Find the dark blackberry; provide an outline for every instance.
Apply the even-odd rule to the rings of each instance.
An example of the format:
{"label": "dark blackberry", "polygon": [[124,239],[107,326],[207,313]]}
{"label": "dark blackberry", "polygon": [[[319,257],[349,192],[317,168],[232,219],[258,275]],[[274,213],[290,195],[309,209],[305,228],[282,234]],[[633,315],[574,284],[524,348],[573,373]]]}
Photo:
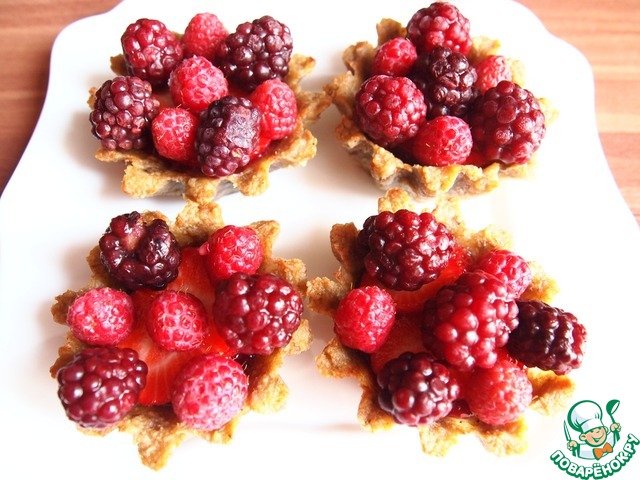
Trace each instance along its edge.
{"label": "dark blackberry", "polygon": [[445,225],[439,222],[432,214],[425,212],[419,214],[405,209],[394,212],[387,211],[367,218],[357,238],[357,251],[363,258],[366,271],[388,288],[399,290],[416,290],[426,283],[436,279],[446,266],[454,248],[454,238]]}
{"label": "dark blackberry", "polygon": [[129,214],[120,215],[112,219],[108,228],[99,241],[100,257],[103,264],[110,274],[126,288],[132,290],[142,288],[161,289],[177,277],[178,269],[181,259],[181,251],[177,241],[164,220],[155,219],[146,225],[140,214],[135,211]]}
{"label": "dark blackberry", "polygon": [[448,415],[460,393],[460,387],[446,366],[438,362],[432,360],[428,354],[423,352],[418,353],[406,352],[397,358],[390,361],[383,366],[377,376],[377,383],[380,389],[378,396],[378,402],[381,408],[392,415],[397,423],[413,426],[426,425],[439,420]]}
{"label": "dark blackberry", "polygon": [[587,338],[586,328],[581,324],[573,314],[551,306],[539,300],[517,302],[519,310],[518,316],[519,324],[511,333],[507,345],[508,352],[512,357],[528,366],[552,371],[559,375],[568,373],[581,365]]}
{"label": "dark blackberry", "polygon": [[100,139],[102,147],[108,150],[123,149],[121,150],[141,149],[150,144],[150,124],[159,111],[159,102],[152,94],[152,88],[150,83],[134,76],[118,76],[110,80],[105,81],[96,92],[94,104],[89,119],[92,126],[92,134]]}
{"label": "dark blackberry", "polygon": [[523,164],[530,160],[533,154],[539,147],[546,132],[545,117],[537,100],[531,92],[510,81],[503,80],[495,87],[491,88],[478,98],[470,108],[467,120],[471,128],[474,144],[474,151],[478,152],[488,163],[492,161],[500,161],[506,164]]}
{"label": "dark blackberry", "polygon": [[301,296],[288,282],[273,274],[256,274],[252,275],[236,271],[228,279],[220,282],[217,286],[214,307],[214,317],[218,332],[230,347],[242,354],[270,354],[277,348],[287,345],[300,324],[303,305]]}
{"label": "dark blackberry", "polygon": [[161,22],[153,19],[142,18],[128,26],[121,38],[124,60],[129,73],[148,81],[154,86],[165,85],[173,69],[179,64],[183,57],[183,48],[176,35]]}
{"label": "dark blackberry", "polygon": [[479,90],[475,85],[477,78],[476,70],[469,62],[466,56],[443,46],[437,46],[429,53],[422,53],[418,57],[409,76],[424,95],[427,106],[427,118],[431,119],[438,116],[449,115],[465,118],[469,109],[470,104],[478,98]]}
{"label": "dark blackberry", "polygon": [[195,147],[198,161],[204,174],[211,177],[224,177],[239,171],[248,164],[251,159],[251,154],[259,140],[262,115],[259,109],[248,99],[229,95],[213,102],[200,115],[200,120],[196,132]]}
{"label": "dark blackberry", "polygon": [[267,79],[277,78],[283,80],[289,72],[289,63],[293,48],[293,42],[289,27],[270,16],[264,16],[253,21],[240,24],[218,47],[215,63],[224,73],[227,78],[238,87],[251,91]]}
{"label": "dark blackberry", "polygon": [[83,428],[98,429],[106,428],[122,420],[137,403],[139,392],[145,387],[148,368],[146,364],[138,358],[138,353],[131,349],[121,349],[117,347],[89,347],[76,354],[69,363],[62,367],[57,373],[58,389],[58,396],[69,419],[73,421]]}
{"label": "dark blackberry", "polygon": [[418,53],[430,52],[437,46],[442,45],[465,55],[471,50],[472,40],[470,33],[470,21],[462,15],[455,5],[445,2],[434,2],[429,7],[423,8],[414,13],[407,25],[407,38],[413,42],[417,49]]}

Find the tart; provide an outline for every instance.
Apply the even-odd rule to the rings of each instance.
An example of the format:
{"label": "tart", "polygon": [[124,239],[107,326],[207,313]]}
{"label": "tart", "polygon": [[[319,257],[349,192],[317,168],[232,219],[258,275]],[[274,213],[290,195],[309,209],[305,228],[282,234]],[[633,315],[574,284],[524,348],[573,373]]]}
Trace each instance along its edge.
{"label": "tart", "polygon": [[[459,195],[479,194],[493,190],[499,185],[501,178],[510,177],[520,178],[529,176],[535,164],[536,151],[542,138],[535,139],[536,145],[528,155],[515,161],[504,161],[493,153],[480,152],[476,147],[476,136],[480,129],[472,126],[469,115],[490,84],[494,88],[501,77],[488,84],[475,70],[487,57],[499,57],[503,62],[503,78],[524,89],[526,70],[521,61],[502,55],[500,41],[484,36],[471,37],[468,20],[452,5],[444,2],[436,2],[429,7],[455,8],[456,15],[466,23],[468,47],[461,51],[452,48],[445,51],[465,56],[469,70],[474,76],[474,94],[455,94],[474,98],[466,101],[464,112],[456,112],[452,109],[440,110],[427,100],[426,119],[416,120],[416,129],[420,123],[430,123],[437,116],[456,116],[471,125],[465,141],[467,148],[454,160],[436,162],[419,160],[414,152],[424,147],[410,144],[420,135],[407,134],[403,141],[390,143],[381,142],[377,131],[383,125],[377,125],[366,130],[358,120],[357,99],[364,83],[379,75],[408,79],[423,93],[432,86],[435,79],[424,80],[424,73],[419,70],[420,58],[428,58],[428,50],[414,52],[411,60],[392,60],[408,62],[404,69],[395,66],[390,59],[384,67],[376,67],[376,57],[385,46],[399,40],[409,40],[408,27],[391,18],[384,18],[376,25],[377,41],[375,45],[367,41],[361,41],[346,47],[341,58],[347,70],[323,87],[342,116],[335,130],[337,139],[359,164],[368,172],[375,183],[382,190],[398,187],[409,191],[418,199],[426,199],[444,193]],[[547,99],[534,97],[535,109],[542,113],[539,137],[543,137],[546,128],[557,114]],[[444,156],[450,147],[445,147],[434,156]],[[470,79],[454,80],[469,87]],[[391,138],[398,136],[397,130],[389,133]],[[416,16],[427,9],[416,12]],[[406,117],[398,113],[398,118]]]}
{"label": "tart", "polygon": [[[330,233],[331,248],[340,265],[333,278],[321,277],[311,279],[308,284],[308,307],[332,322],[335,335],[316,358],[317,367],[323,376],[338,379],[351,377],[359,382],[362,392],[357,411],[358,421],[366,431],[377,432],[400,426],[416,429],[424,453],[444,457],[462,435],[476,436],[487,450],[499,456],[520,453],[527,448],[526,423],[523,409],[510,418],[493,421],[491,415],[476,413],[469,408],[470,379],[490,367],[481,366],[479,359],[470,367],[434,347],[435,343],[426,343],[426,336],[436,338],[433,327],[426,333],[425,325],[429,302],[434,302],[439,293],[456,283],[463,272],[472,271],[489,252],[510,252],[511,237],[501,229],[491,226],[479,231],[470,231],[461,216],[458,199],[439,200],[435,208],[422,210],[436,218],[453,237],[457,249],[464,254],[458,256],[455,265],[452,256],[448,264],[462,267],[451,277],[446,269],[430,284],[434,286],[429,294],[429,281],[418,290],[404,291],[388,288],[380,279],[371,281],[371,273],[361,252],[360,234],[366,227],[361,230],[352,223],[334,225]],[[431,411],[432,418],[421,422],[399,421],[394,410],[382,407],[384,385],[380,383],[385,364],[389,365],[405,351],[426,353],[432,361],[447,367],[459,388],[456,399],[448,405],[446,412],[435,417],[436,408]],[[496,347],[494,351],[498,356],[495,365],[506,359],[510,368],[517,364],[529,392],[523,408],[549,415],[565,408],[576,386],[566,369],[537,367],[510,351],[511,343],[503,347]],[[363,347],[373,336],[372,330],[358,334],[368,340],[354,346],[353,329],[361,327],[350,325],[351,337],[338,320],[346,298],[357,290],[364,291],[373,285],[389,292],[397,310],[390,332],[368,350]],[[538,263],[529,261],[529,280],[517,298],[518,306],[529,302],[548,306],[559,289],[557,283],[546,275]],[[409,193],[401,189],[391,189],[379,201],[379,213],[408,211],[419,213]],[[379,322],[383,308],[375,305],[370,311],[376,311],[374,323]],[[362,303],[348,312],[369,311]],[[578,328],[583,336],[576,340],[579,344],[587,336],[582,326]],[[582,362],[580,350],[575,368]],[[353,321],[366,325],[365,320]],[[516,329],[509,334],[514,338]],[[382,331],[380,324],[374,327]]]}
{"label": "tart", "polygon": [[[251,355],[220,335],[220,325],[212,323],[212,316],[207,318],[209,333],[206,350],[169,351],[167,346],[150,348],[157,356],[149,361],[162,365],[164,356],[193,353],[193,357],[201,358],[200,353],[218,353],[241,366],[248,380],[244,400],[233,417],[217,428],[207,430],[186,421],[174,411],[171,390],[150,389],[152,363],[150,363],[145,388],[138,394],[137,401],[124,417],[109,424],[93,427],[72,418],[83,433],[94,435],[104,435],[116,430],[130,433],[137,446],[142,464],[159,471],[165,465],[175,448],[189,437],[199,437],[211,443],[225,444],[231,441],[243,415],[251,411],[267,414],[274,413],[284,408],[288,397],[288,388],[278,373],[287,356],[298,354],[310,348],[311,336],[308,321],[298,316],[281,343],[272,343],[270,349]],[[116,278],[105,262],[100,244],[93,248],[87,258],[91,276],[86,286],[74,291],[70,290],[58,295],[51,310],[55,323],[69,326],[65,344],[59,348],[59,356],[50,369],[52,377],[57,377],[78,354],[93,346],[71,326],[71,312],[77,299],[87,292],[108,288],[122,295],[131,294],[135,308],[132,330],[119,341],[114,348],[138,349],[140,359],[145,360],[144,349],[148,347],[151,338],[145,319],[150,309],[145,299],[172,289],[191,292],[199,298],[207,311],[211,308],[210,299],[222,294],[213,289],[223,280],[214,280],[204,268],[202,248],[215,233],[229,227],[224,225],[216,203],[202,204],[189,201],[173,223],[158,211],[147,211],[139,215],[145,226],[160,221],[169,228],[182,254],[178,270],[178,276],[165,287],[143,288],[133,291]],[[302,260],[277,258],[271,252],[279,231],[279,225],[274,221],[258,221],[244,228],[257,234],[261,250],[260,262],[254,266],[255,276],[274,278],[298,296],[300,313],[306,285],[306,269]],[[162,379],[163,367],[159,367],[156,378]],[[234,402],[233,394],[225,402]],[[154,380],[161,388],[163,383]]]}

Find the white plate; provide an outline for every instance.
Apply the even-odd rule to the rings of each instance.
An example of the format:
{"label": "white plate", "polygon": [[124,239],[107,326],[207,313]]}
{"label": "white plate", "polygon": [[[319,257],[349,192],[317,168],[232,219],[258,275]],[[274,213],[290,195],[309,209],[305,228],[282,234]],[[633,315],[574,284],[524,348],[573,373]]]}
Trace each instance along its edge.
{"label": "white plate", "polygon": [[[181,198],[133,200],[119,190],[122,166],[99,163],[92,158],[97,142],[89,135],[87,91],[111,76],[108,57],[118,52],[120,33],[139,17],[155,17],[180,32],[194,13],[213,10],[231,30],[239,23],[268,13],[291,26],[296,51],[316,57],[317,67],[304,86],[316,90],[343,69],[340,58],[344,47],[359,40],[375,41],[375,23],[385,16],[406,22],[423,2],[321,2],[317,4],[281,1],[210,2],[186,0],[176,3],[127,0],[110,12],[76,22],[61,32],[53,47],[49,88],[40,121],[0,203],[0,301],[2,370],[0,376],[4,447],[0,467],[4,479],[12,472],[52,476],[105,478],[189,478],[188,474],[230,479],[233,474],[291,478],[352,475],[358,478],[411,474],[420,478],[477,474],[486,470],[494,478],[568,478],[549,458],[556,449],[566,452],[563,425],[566,411],[550,418],[530,413],[529,449],[525,455],[499,459],[485,452],[474,438],[464,439],[443,460],[422,455],[416,431],[399,427],[390,432],[371,434],[362,430],[355,419],[359,390],[353,381],[323,379],[315,369],[314,358],[332,334],[326,319],[311,316],[315,339],[311,351],[287,361],[283,373],[292,392],[286,410],[270,416],[251,414],[243,419],[231,444],[223,447],[191,439],[176,450],[165,469],[156,474],[141,465],[129,435],[115,433],[101,439],[83,435],[65,418],[56,396],[56,385],[47,372],[63,340],[64,328],[53,324],[49,310],[56,294],[85,285],[89,273],[84,258],[113,216],[136,209],[159,209],[171,217],[183,207]],[[640,434],[636,375],[638,321],[637,296],[640,291],[640,232],[615,185],[600,146],[595,122],[593,80],[589,64],[574,48],[551,36],[528,10],[508,0],[458,1],[460,9],[471,21],[473,35],[486,35],[503,40],[504,52],[524,61],[528,70],[527,87],[537,95],[550,98],[561,113],[542,144],[535,179],[506,181],[495,192],[464,202],[464,212],[472,226],[501,225],[513,234],[517,253],[540,262],[562,287],[554,305],[573,312],[586,324],[590,335],[586,361],[574,376],[579,385],[574,400],[592,399],[603,405],[611,398],[621,401],[615,420],[622,424],[623,434]],[[260,197],[229,196],[220,201],[226,223],[244,224],[259,219],[277,219],[283,227],[275,253],[305,260],[310,276],[331,275],[337,266],[328,246],[328,232],[332,224],[353,221],[359,224],[375,211],[380,193],[337,143],[332,133],[339,116],[333,106],[312,129],[319,139],[318,155],[307,167],[274,173],[270,189]],[[639,478],[640,458],[632,458],[613,478]]]}

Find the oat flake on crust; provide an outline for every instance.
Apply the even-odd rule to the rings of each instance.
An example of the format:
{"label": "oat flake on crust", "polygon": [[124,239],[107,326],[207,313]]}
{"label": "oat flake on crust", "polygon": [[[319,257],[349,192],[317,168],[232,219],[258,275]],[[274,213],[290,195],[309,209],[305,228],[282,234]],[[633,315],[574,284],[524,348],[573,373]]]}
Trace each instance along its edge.
{"label": "oat flake on crust", "polygon": [[[308,128],[332,102],[325,92],[311,92],[303,89],[300,84],[304,77],[311,73],[315,65],[315,59],[299,54],[293,54],[289,64],[290,72],[284,80],[295,92],[298,105],[299,118],[293,133],[285,139],[274,141],[260,158],[253,161],[241,172],[222,178],[207,177],[195,169],[187,169],[174,162],[161,158],[154,154],[136,150],[128,151],[111,151],[101,148],[96,152],[95,157],[102,162],[123,162],[125,166],[121,187],[126,194],[134,198],[182,195],[185,199],[203,203],[215,200],[224,195],[236,190],[247,196],[253,196],[261,194],[269,187],[269,172],[283,168],[304,166],[316,154],[317,141]],[[111,58],[111,68],[117,74],[124,72],[123,57],[119,55]],[[93,96],[98,88],[93,88],[90,93],[89,104],[93,106]]]}
{"label": "oat flake on crust", "polygon": [[[472,165],[454,165],[442,167],[413,165],[404,162],[389,151],[372,141],[358,128],[353,119],[354,97],[362,82],[368,78],[374,56],[378,46],[395,37],[404,37],[406,33],[405,27],[393,19],[382,19],[377,26],[378,44],[375,46],[365,40],[347,47],[343,53],[342,60],[348,71],[336,77],[324,87],[341,114],[341,119],[335,130],[336,137],[350,154],[367,170],[378,187],[383,190],[394,188],[402,188],[410,192],[418,199],[423,199],[447,192],[458,195],[477,194],[491,191],[499,185],[501,177],[528,177],[535,164],[535,157],[524,165],[505,165],[499,162],[495,162],[483,168]],[[476,37],[468,57],[471,63],[476,63],[485,56],[499,52],[500,42],[484,37]],[[517,59],[509,59],[513,77],[515,82],[523,86],[525,73],[523,65]],[[548,126],[556,114],[545,99],[539,99]]]}
{"label": "oat flake on crust", "polygon": [[[188,438],[199,437],[211,443],[225,444],[231,441],[241,416],[251,411],[267,414],[276,412],[285,407],[289,392],[288,388],[278,372],[286,356],[299,354],[309,349],[312,339],[308,321],[302,318],[301,324],[288,345],[267,356],[253,356],[247,363],[246,371],[249,377],[249,394],[243,411],[220,429],[208,432],[199,431],[188,428],[178,421],[170,406],[136,406],[125,419],[109,429],[104,430],[78,429],[85,434],[103,436],[116,429],[131,434],[143,464],[154,470],[159,470],[165,465],[175,448]],[[214,203],[201,204],[189,201],[173,223],[159,212],[143,212],[145,221],[160,217],[167,222],[182,247],[203,244],[210,234],[224,225],[218,205]],[[306,289],[306,266],[299,259],[286,259],[275,257],[272,252],[274,243],[279,233],[279,224],[274,221],[261,221],[251,224],[261,238],[264,248],[264,259],[258,273],[273,273],[287,280],[304,296]],[[99,247],[95,246],[90,252],[87,259],[91,273],[90,279],[85,287],[77,291],[70,290],[56,297],[56,302],[51,309],[54,321],[66,326],[66,314],[70,305],[77,296],[88,289],[107,285],[117,288],[117,284],[110,277],[99,260]],[[50,369],[52,378],[84,345],[68,331],[65,344],[59,348],[57,360]]]}
{"label": "oat flake on crust", "polygon": [[[487,450],[499,456],[522,453],[527,447],[525,416],[518,420],[500,427],[489,426],[473,418],[459,418],[447,417],[429,426],[416,427],[423,453],[444,457],[461,435],[475,435]],[[323,376],[337,378],[355,377],[363,390],[357,412],[358,421],[365,430],[376,432],[393,428],[411,428],[397,425],[389,414],[379,407],[377,401],[378,389],[375,376],[369,365],[367,356],[361,352],[343,346],[335,336],[316,358],[317,366]],[[331,321],[341,298],[358,283],[363,267],[353,254],[358,229],[353,223],[333,225],[330,235],[331,248],[340,265],[333,279],[322,277],[311,279],[308,283],[308,305],[310,309],[325,316]],[[448,198],[439,201],[431,212],[442,222],[446,224],[454,235],[457,243],[463,245],[474,259],[494,249],[510,249],[512,240],[506,232],[491,226],[473,233],[465,226],[459,210],[459,200]],[[575,388],[572,378],[531,368],[526,371],[533,386],[533,400],[529,408],[543,414],[553,414],[566,406]],[[542,300],[549,303],[558,291],[557,283],[548,277],[537,263],[529,261],[534,277],[532,283],[521,298]],[[379,200],[378,211],[395,211],[405,208],[417,211],[409,193],[401,189],[391,189]]]}

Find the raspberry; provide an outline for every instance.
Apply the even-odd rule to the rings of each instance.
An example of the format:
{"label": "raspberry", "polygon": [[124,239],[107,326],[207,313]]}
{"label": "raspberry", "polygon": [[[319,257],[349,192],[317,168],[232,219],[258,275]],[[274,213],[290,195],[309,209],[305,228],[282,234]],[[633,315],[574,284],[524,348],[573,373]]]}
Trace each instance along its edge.
{"label": "raspberry", "polygon": [[506,164],[523,164],[530,160],[533,154],[539,147],[546,132],[544,113],[540,109],[539,103],[531,92],[510,81],[501,81],[497,86],[486,91],[471,107],[468,118],[472,133],[475,149],[488,161],[498,160]]}
{"label": "raspberry", "polygon": [[262,112],[261,131],[261,135],[271,140],[278,140],[287,137],[294,131],[298,117],[298,110],[295,92],[291,88],[287,83],[279,79],[272,79],[266,81],[261,84],[249,95],[249,99]]}
{"label": "raspberry", "polygon": [[371,75],[405,76],[410,72],[417,57],[417,53],[414,44],[404,37],[396,37],[387,41],[378,47],[372,62],[371,71]]}
{"label": "raspberry", "polygon": [[501,359],[492,368],[475,370],[466,383],[465,396],[470,410],[479,420],[490,425],[499,426],[515,421],[522,415],[532,400],[532,386],[525,372],[517,366],[507,360]]}
{"label": "raspberry", "polygon": [[271,16],[264,16],[251,22],[242,23],[220,44],[216,54],[215,62],[233,84],[248,91],[252,91],[260,84],[269,79],[275,78],[284,79],[289,71],[289,63],[293,48],[293,41],[288,27]]}
{"label": "raspberry", "polygon": [[479,89],[481,93],[485,93],[488,89],[496,86],[500,81],[505,80],[512,81],[512,72],[507,58],[501,55],[488,55],[478,62],[475,66],[477,77],[475,86]]}
{"label": "raspberry", "polygon": [[194,15],[189,22],[181,39],[185,58],[193,56],[201,56],[211,61],[215,59],[215,54],[219,44],[226,38],[229,33],[225,26],[215,14],[205,12]]}
{"label": "raspberry", "polygon": [[512,331],[507,344],[507,349],[512,357],[528,366],[552,371],[559,375],[568,373],[581,365],[587,338],[586,328],[581,324],[573,314],[551,306],[541,301],[518,301],[519,315],[519,326]]}
{"label": "raspberry", "polygon": [[121,150],[142,149],[149,143],[149,124],[157,114],[159,109],[159,101],[152,94],[152,88],[149,83],[137,77],[118,76],[113,79],[105,81],[96,92],[94,105],[89,117],[92,127],[92,134],[100,139],[102,147],[108,150],[123,149]]}
{"label": "raspberry", "polygon": [[164,157],[175,161],[184,162],[188,164],[198,165],[196,161],[195,140],[196,129],[198,124],[198,117],[186,109],[177,107],[168,107],[161,110],[151,123],[151,130],[153,142],[156,149],[159,154]]}
{"label": "raspberry", "polygon": [[190,293],[172,290],[165,290],[158,293],[153,299],[147,311],[145,321],[149,336],[159,345],[169,351],[185,351],[197,348],[203,341],[206,330],[207,314],[203,303],[195,296]]}
{"label": "raspberry", "polygon": [[208,431],[219,429],[235,417],[243,408],[248,392],[248,377],[244,372],[241,365],[231,358],[217,354],[209,354],[195,357],[185,364],[175,378],[172,396],[172,403],[173,409],[179,420],[189,427],[197,430]]}
{"label": "raspberry", "polygon": [[58,388],[58,395],[68,418],[83,428],[102,429],[121,421],[131,410],[136,405],[139,393],[146,385],[147,366],[140,360],[135,350],[101,346],[86,348],[74,356],[71,361],[60,369],[57,374]]}
{"label": "raspberry", "polygon": [[117,216],[112,219],[109,226],[99,241],[100,257],[103,265],[113,277],[127,288],[133,290],[144,287],[158,290],[163,288],[171,281],[176,278],[181,258],[181,251],[177,241],[164,220],[156,219],[146,224],[139,213],[134,212]]}
{"label": "raspberry", "polygon": [[256,273],[262,262],[264,254],[264,249],[259,236],[253,228],[228,225],[215,231],[199,249],[199,253],[207,258],[205,264],[210,277],[214,281],[227,280],[233,273],[240,272],[251,274]]}
{"label": "raspberry", "polygon": [[464,55],[453,51],[447,47],[439,46],[429,53],[419,55],[409,76],[424,95],[427,106],[428,118],[434,118],[443,115],[451,115],[463,118],[467,113],[470,105],[479,95],[479,91],[475,85],[477,77],[475,69]]}
{"label": "raspberry", "polygon": [[219,100],[212,102],[208,108],[201,113],[198,127],[196,131],[196,149],[198,161],[204,174],[211,177],[224,177],[239,171],[247,165],[251,159],[251,154],[257,145],[260,134],[261,113],[247,98],[227,96]]}
{"label": "raspberry", "polygon": [[125,338],[132,331],[134,320],[134,309],[132,300],[127,293],[108,287],[99,287],[87,291],[78,296],[70,306],[67,315],[67,322],[73,333],[80,341],[92,345],[104,346],[115,345]]}
{"label": "raspberry", "polygon": [[194,56],[185,59],[172,71],[168,81],[172,98],[176,104],[198,114],[207,108],[209,104],[229,94],[228,83],[221,70],[216,67],[208,60],[201,56]]}
{"label": "raspberry", "polygon": [[507,300],[515,300],[519,298],[529,286],[532,280],[532,273],[529,264],[520,256],[508,250],[492,250],[480,259],[475,268],[482,270],[494,276],[504,282],[507,288]]}
{"label": "raspberry", "polygon": [[272,274],[248,274],[239,272],[232,274],[230,278],[219,283],[216,289],[216,297],[214,305],[214,317],[219,334],[229,345],[240,353],[269,355],[277,348],[287,345],[300,324],[303,307],[302,298],[290,283]]}
{"label": "raspberry", "polygon": [[517,306],[515,302],[506,300],[506,287],[504,283],[486,272],[476,270],[463,273],[454,284],[442,288],[434,297],[426,303],[422,320],[423,343],[435,356],[462,371],[468,371],[476,367],[491,368],[497,360],[497,348],[502,347],[506,344],[510,333],[517,325]]}
{"label": "raspberry", "polygon": [[364,81],[355,95],[355,106],[353,114],[355,122],[365,134],[382,147],[392,147],[406,141],[414,136],[426,116],[427,108],[425,104],[423,95],[411,80],[405,77],[394,77],[383,75],[375,75]]}
{"label": "raspberry", "polygon": [[159,86],[166,83],[172,70],[179,64],[183,57],[182,45],[173,32],[168,29],[163,22],[153,19],[142,18],[128,26],[121,38],[121,42],[125,63],[130,74],[148,81],[154,86]]}
{"label": "raspberry", "polygon": [[351,348],[357,349],[366,353],[371,353],[377,350],[385,341],[395,320],[396,309],[392,298],[384,289],[374,286],[363,286],[349,291],[341,300],[336,311],[334,319],[334,330],[341,343]]}
{"label": "raspberry", "polygon": [[377,377],[377,383],[380,388],[378,396],[378,401],[381,408],[391,414],[397,423],[414,426],[431,424],[447,416],[460,392],[459,386],[450,373],[447,367],[440,363],[432,360],[428,354],[423,352],[418,353],[406,352],[396,359],[390,361],[383,366]]}
{"label": "raspberry", "polygon": [[446,266],[454,248],[454,239],[446,226],[438,221],[432,214],[425,212],[420,214],[407,210],[400,210],[394,213],[387,211],[367,218],[357,238],[357,247],[359,254],[363,256],[366,271],[384,286],[396,290],[416,290],[425,284],[436,279]]}
{"label": "raspberry", "polygon": [[465,163],[472,149],[472,138],[470,129],[467,123],[458,117],[445,115],[435,118],[423,124],[411,142],[411,150],[413,158],[420,164],[430,166],[445,166]]}
{"label": "raspberry", "polygon": [[445,46],[456,52],[466,55],[471,49],[472,43],[469,20],[461,14],[457,7],[449,3],[443,2],[434,2],[429,7],[423,8],[414,13],[407,25],[407,37],[416,47],[418,53],[429,53],[437,46]]}

